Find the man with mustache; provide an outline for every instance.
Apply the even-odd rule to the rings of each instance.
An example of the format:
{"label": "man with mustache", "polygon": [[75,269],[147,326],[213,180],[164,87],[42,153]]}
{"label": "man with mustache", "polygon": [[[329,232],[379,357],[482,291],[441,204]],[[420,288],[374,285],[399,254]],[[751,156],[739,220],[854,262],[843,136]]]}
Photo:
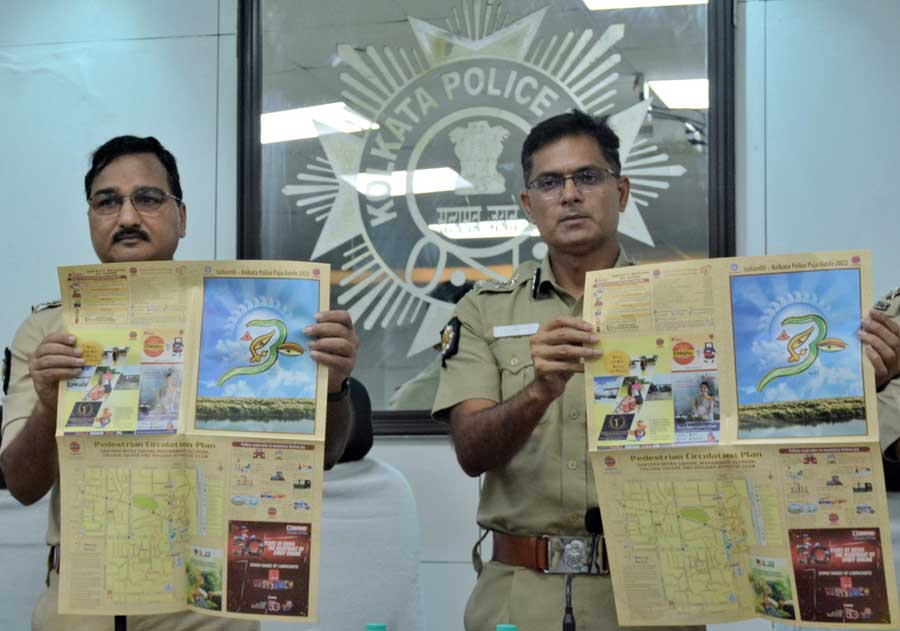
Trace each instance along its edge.
{"label": "man with mustache", "polygon": [[[585,272],[630,264],[617,239],[618,216],[626,209],[630,181],[620,173],[619,139],[605,122],[576,110],[547,119],[533,128],[524,142],[521,158],[526,190],[521,195],[522,206],[549,248],[543,261],[528,261],[517,268],[509,282],[480,282],[458,305],[456,315],[444,330],[444,369],[434,407],[435,418],[448,420],[458,459],[466,474],[483,477],[477,522],[492,536],[493,559],[484,565],[475,554],[478,580],[465,611],[466,631],[490,631],[499,623],[516,623],[520,631],[543,631],[560,626],[564,610],[564,576],[546,573],[554,537],[582,538],[580,550],[593,548],[586,526],[586,512],[598,502],[586,444],[583,362],[601,355],[592,345],[600,339],[582,317]],[[618,628],[609,576],[571,568],[574,615],[580,631],[605,631]]]}
{"label": "man with mustache", "polygon": [[[519,265],[508,282],[481,282],[461,300],[442,337],[444,367],[433,411],[435,418],[448,421],[458,460],[466,474],[483,477],[477,522],[492,539],[492,561],[482,563],[477,543],[472,556],[479,576],[464,613],[466,631],[492,631],[497,624],[514,623],[520,631],[543,631],[560,626],[564,609],[564,575],[549,573],[561,537],[580,540],[579,550],[591,549],[586,513],[598,500],[587,452],[583,362],[601,355],[593,346],[599,339],[588,322],[581,319],[586,271],[629,265],[617,238],[618,215],[625,210],[629,192],[629,179],[621,175],[619,140],[606,123],[577,110],[542,121],[530,131],[521,151],[526,190],[521,194],[522,205],[548,247],[546,258]],[[609,576],[568,567],[562,569],[572,575],[572,602],[579,631],[605,631],[619,628]],[[880,389],[900,374],[900,339],[896,323],[878,312],[871,312],[860,333]],[[882,427],[882,440],[893,457],[900,421]],[[895,307],[886,316],[900,314],[900,289]]]}
{"label": "man with mustache", "polygon": [[[17,332],[11,350],[9,385],[3,404],[4,413],[0,461],[11,495],[27,506],[51,492],[47,542],[51,547],[47,585],[33,611],[32,630],[113,630],[114,620],[111,616],[64,616],[57,613],[59,553],[59,473],[55,434],[58,381],[78,376],[84,363],[73,335],[60,331],[59,302],[36,307]],[[91,241],[99,260],[105,263],[172,259],[186,228],[186,212],[175,158],[153,137],[120,136],[97,148],[85,180]],[[316,340],[311,347],[312,359],[330,368],[325,453],[326,468],[334,465],[342,454],[353,422],[347,387],[356,359],[358,342],[349,313],[342,310],[317,313],[316,322],[303,332]],[[259,629],[258,623],[184,613],[129,617],[129,629],[202,630],[221,629],[231,631]]]}

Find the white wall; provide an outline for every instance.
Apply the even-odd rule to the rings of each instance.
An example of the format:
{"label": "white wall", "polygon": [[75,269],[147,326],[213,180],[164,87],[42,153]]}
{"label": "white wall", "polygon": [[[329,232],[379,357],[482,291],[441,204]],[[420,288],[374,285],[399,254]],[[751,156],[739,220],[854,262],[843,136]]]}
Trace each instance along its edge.
{"label": "white wall", "polygon": [[900,216],[892,186],[897,180],[900,119],[893,110],[900,93],[900,42],[895,33],[900,20],[900,3],[893,0],[748,0],[738,5],[739,70],[738,83],[738,171],[739,253],[754,254],[845,248],[868,248],[873,251],[875,296],[900,285],[900,250],[898,243]]}
{"label": "white wall", "polygon": [[182,259],[233,258],[235,250],[236,0],[158,0],[148,3],[107,0],[74,3],[63,0],[4,0],[0,12],[0,163],[0,269],[4,270],[0,314],[0,346],[5,346],[31,305],[59,297],[55,271],[57,265],[90,263],[96,260],[89,241],[83,182],[91,151],[108,139],[119,134],[154,135],[177,156],[188,213],[188,234],[176,255]]}
{"label": "white wall", "polygon": [[[110,137],[121,133],[154,134],[178,156],[189,213],[188,237],[178,251],[179,258],[233,258],[235,251],[236,0],[156,0],[151,3],[103,0],[75,3],[64,0],[3,0],[0,24],[0,205],[0,266],[3,270],[0,341],[9,340],[31,304],[57,297],[55,265],[92,262],[81,184],[91,150]],[[891,112],[900,74],[900,47],[893,30],[900,21],[900,2],[889,0],[750,0],[737,4],[738,243],[740,255],[866,246],[874,250],[876,294],[900,284],[897,214],[889,198],[900,120]],[[459,631],[463,606],[474,579],[468,555],[476,534],[477,482],[462,475],[445,438],[379,439],[372,454],[398,467],[410,480],[418,502],[423,541],[422,579],[430,631]]]}

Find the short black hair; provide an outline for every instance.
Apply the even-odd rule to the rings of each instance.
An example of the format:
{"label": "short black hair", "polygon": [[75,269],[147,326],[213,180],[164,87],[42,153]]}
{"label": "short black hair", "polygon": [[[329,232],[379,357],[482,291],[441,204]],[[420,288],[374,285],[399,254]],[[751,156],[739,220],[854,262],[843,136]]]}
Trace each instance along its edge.
{"label": "short black hair", "polygon": [[621,165],[618,151],[620,144],[619,138],[609,125],[607,117],[593,117],[578,109],[573,110],[544,120],[531,129],[522,146],[521,161],[526,187],[530,179],[533,154],[544,147],[562,138],[569,136],[588,136],[596,141],[603,155],[617,176],[621,173]]}
{"label": "short black hair", "polygon": [[128,135],[123,135],[111,139],[96,149],[93,153],[91,167],[85,176],[85,190],[86,198],[90,198],[92,184],[97,175],[114,160],[125,155],[148,153],[155,155],[166,169],[168,182],[172,194],[180,200],[183,196],[175,157],[154,137],[150,136],[144,138]]}
{"label": "short black hair", "polygon": [[698,387],[700,386],[704,386],[704,385],[708,388],[706,389],[710,389],[710,383],[707,381],[705,380],[700,382]]}

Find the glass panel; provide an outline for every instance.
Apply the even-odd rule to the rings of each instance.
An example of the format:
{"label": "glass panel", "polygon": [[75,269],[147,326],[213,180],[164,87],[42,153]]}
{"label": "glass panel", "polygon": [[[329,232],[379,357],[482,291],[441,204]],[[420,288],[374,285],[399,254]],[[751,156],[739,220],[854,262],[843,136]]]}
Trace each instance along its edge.
{"label": "glass panel", "polygon": [[[708,170],[706,105],[689,102],[684,110],[666,90],[685,86],[652,82],[695,80],[689,96],[707,97],[707,5],[593,11],[580,0],[541,2],[334,0],[325,3],[290,0],[263,0],[262,255],[266,258],[328,261],[333,266],[333,305],[351,310],[363,343],[355,376],[367,386],[376,410],[385,410],[395,389],[436,364],[440,330],[452,313],[452,301],[460,286],[482,279],[507,278],[519,262],[544,255],[546,249],[519,206],[521,143],[534,123],[574,107],[609,117],[620,136],[623,173],[631,177],[632,197],[619,225],[621,241],[630,257],[642,261],[708,256]],[[410,402],[404,408],[429,406]]]}

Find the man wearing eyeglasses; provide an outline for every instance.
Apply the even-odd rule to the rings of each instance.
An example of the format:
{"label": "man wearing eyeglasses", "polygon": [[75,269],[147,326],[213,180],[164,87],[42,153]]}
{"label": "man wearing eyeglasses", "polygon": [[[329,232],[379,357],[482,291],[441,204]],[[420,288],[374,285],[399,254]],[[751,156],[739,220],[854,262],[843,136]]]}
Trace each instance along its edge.
{"label": "man wearing eyeglasses", "polygon": [[533,128],[524,142],[521,159],[526,189],[521,195],[522,205],[548,247],[546,258],[521,264],[508,282],[482,282],[461,301],[443,336],[444,368],[433,411],[436,418],[448,420],[458,459],[466,474],[483,477],[477,521],[492,539],[492,561],[483,565],[478,554],[473,555],[479,577],[464,614],[466,631],[492,631],[498,623],[516,623],[520,631],[543,631],[559,627],[564,613],[565,573],[572,574],[572,598],[578,631],[605,631],[618,628],[610,580],[602,560],[590,558],[590,551],[602,548],[586,529],[601,530],[587,512],[598,503],[586,445],[583,361],[600,355],[590,346],[599,340],[582,316],[585,272],[630,264],[617,239],[618,220],[628,201],[629,179],[621,174],[618,137],[605,122],[574,110],[547,120]]}
{"label": "man wearing eyeglasses", "polygon": [[[115,622],[111,616],[62,616],[57,613],[60,517],[58,464],[55,437],[58,381],[79,375],[83,361],[74,336],[60,331],[59,302],[37,307],[20,327],[12,345],[9,387],[5,401],[0,462],[11,494],[25,505],[33,504],[51,490],[47,543],[51,546],[47,585],[33,611],[32,630],[112,630]],[[95,151],[85,182],[91,240],[98,258],[104,263],[172,259],[186,228],[186,212],[175,158],[153,137],[120,136],[109,141]],[[330,468],[341,456],[353,422],[346,385],[355,363],[358,343],[349,314],[344,311],[327,311],[317,315],[317,322],[304,332],[317,340],[311,347],[312,359],[330,368],[325,463]],[[129,617],[129,628],[174,630],[213,629],[242,630],[259,629],[259,623],[210,617],[191,613]]]}

